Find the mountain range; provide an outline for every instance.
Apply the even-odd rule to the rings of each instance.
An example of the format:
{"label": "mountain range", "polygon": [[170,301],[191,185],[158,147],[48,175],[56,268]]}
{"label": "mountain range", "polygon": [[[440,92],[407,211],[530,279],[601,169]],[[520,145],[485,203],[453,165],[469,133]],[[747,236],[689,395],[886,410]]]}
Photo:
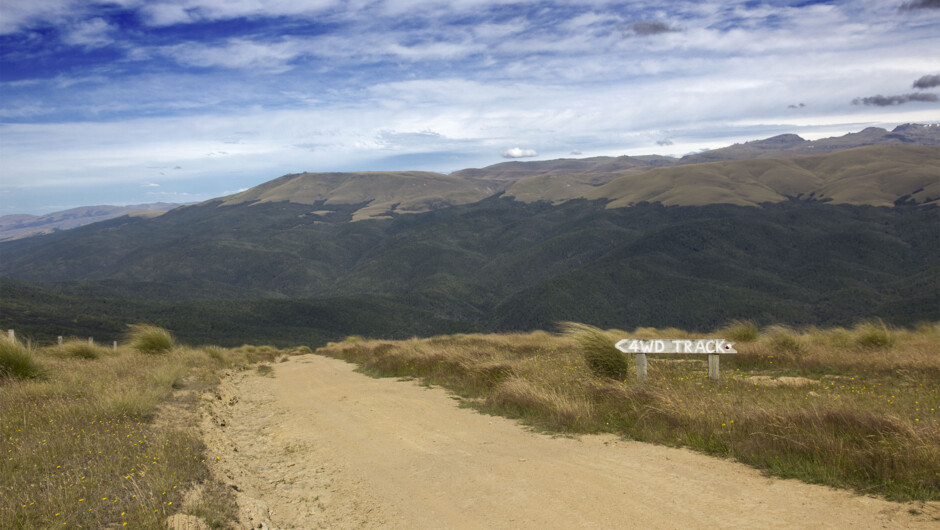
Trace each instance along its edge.
{"label": "mountain range", "polygon": [[353,214],[353,220],[388,218],[397,214],[418,213],[455,205],[472,203],[500,192],[521,202],[547,201],[555,203],[577,198],[610,199],[612,208],[642,202],[661,202],[666,205],[699,205],[716,203],[750,205],[800,198],[849,204],[892,205],[897,199],[931,205],[940,200],[940,184],[935,177],[940,169],[940,126],[907,124],[890,131],[874,127],[840,137],[809,141],[792,134],[741,144],[679,158],[656,156],[600,157],[529,162],[507,162],[480,169],[465,169],[448,175],[424,172],[307,173],[287,175],[222,200],[223,205],[288,201],[301,204],[361,204]]}
{"label": "mountain range", "polygon": [[104,205],[80,207],[43,215],[20,214],[0,216],[0,241],[12,240],[74,228],[126,215],[147,216],[155,216],[181,205],[180,204],[162,203],[156,203],[121,206]]}
{"label": "mountain range", "polygon": [[69,333],[114,336],[128,323],[146,320],[175,330],[183,339],[223,344],[320,342],[351,334],[397,337],[459,331],[545,329],[564,319],[608,327],[671,326],[706,330],[738,317],[764,324],[847,324],[870,317],[901,325],[940,318],[940,229],[940,126],[906,125],[889,132],[881,128],[812,142],[788,135],[683,157],[612,157],[509,163],[448,174],[420,172],[308,173],[287,175],[235,195],[178,208],[154,218],[122,217],[66,231],[0,243],[0,326],[14,327],[40,339]]}

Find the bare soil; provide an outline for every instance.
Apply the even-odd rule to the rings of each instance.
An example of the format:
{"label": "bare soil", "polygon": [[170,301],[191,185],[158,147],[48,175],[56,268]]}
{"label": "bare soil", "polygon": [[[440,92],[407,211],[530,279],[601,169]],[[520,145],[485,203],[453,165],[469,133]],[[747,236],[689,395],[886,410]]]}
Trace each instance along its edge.
{"label": "bare soil", "polygon": [[757,528],[938,528],[940,503],[896,503],[796,481],[769,478],[748,466],[684,450],[621,440],[613,436],[555,437],[534,432],[509,419],[483,415],[460,406],[453,396],[441,389],[424,387],[416,382],[373,378],[354,372],[354,365],[315,355],[304,355],[274,365],[273,373],[266,376],[253,371],[231,374],[208,400],[203,425],[217,476],[236,492],[242,525],[247,528],[683,528],[692,527]]}

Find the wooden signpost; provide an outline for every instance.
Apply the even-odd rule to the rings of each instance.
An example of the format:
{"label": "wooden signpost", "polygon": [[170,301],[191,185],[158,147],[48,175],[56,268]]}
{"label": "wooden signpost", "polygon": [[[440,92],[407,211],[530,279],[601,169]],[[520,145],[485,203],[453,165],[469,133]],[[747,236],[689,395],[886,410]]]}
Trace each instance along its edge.
{"label": "wooden signpost", "polygon": [[708,377],[715,380],[719,380],[719,357],[723,354],[736,354],[737,352],[733,347],[733,343],[723,339],[654,339],[650,340],[632,339],[623,339],[614,345],[617,349],[625,353],[632,353],[636,355],[636,364],[637,380],[647,379],[647,354],[707,354]]}

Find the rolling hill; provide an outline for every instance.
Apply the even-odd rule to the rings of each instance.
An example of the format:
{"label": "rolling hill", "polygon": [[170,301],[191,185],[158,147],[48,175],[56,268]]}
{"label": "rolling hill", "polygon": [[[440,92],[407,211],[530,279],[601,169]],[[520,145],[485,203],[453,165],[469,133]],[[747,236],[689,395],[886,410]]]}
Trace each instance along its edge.
{"label": "rolling hill", "polygon": [[610,208],[624,207],[640,202],[660,202],[666,205],[689,205],[722,204],[754,205],[800,199],[832,202],[838,204],[868,204],[878,206],[891,206],[898,202],[909,202],[922,205],[937,204],[940,199],[940,146],[871,146],[839,151],[825,155],[791,158],[767,158],[677,166],[617,177],[607,184],[584,194],[585,199],[606,199]]}
{"label": "rolling hill", "polygon": [[[786,158],[759,158],[710,163],[684,164],[660,157],[626,157],[538,162],[509,162],[481,169],[464,170],[448,175],[424,172],[310,173],[287,175],[221,200],[220,206],[284,202],[312,205],[355,207],[351,220],[387,218],[402,214],[425,212],[456,205],[473,203],[500,192],[522,202],[548,201],[556,204],[578,198],[610,200],[609,208],[623,207],[644,201],[675,205],[733,204],[746,205],[786,201],[794,198],[852,204],[891,205],[900,200],[924,205],[940,200],[940,146],[920,146],[894,145],[837,150],[827,154]],[[311,213],[328,215],[329,207]]]}
{"label": "rolling hill", "polygon": [[[736,317],[771,323],[838,325],[876,317],[898,324],[940,319],[940,231],[937,227],[940,187],[940,146],[872,145],[809,156],[756,158],[695,164],[645,157],[511,163],[448,175],[420,172],[299,174],[285,176],[241,193],[173,210],[155,218],[123,217],[54,234],[0,243],[0,326],[22,328],[37,337],[83,331],[118,334],[125,323],[147,319],[177,331],[184,339],[236,344],[250,340],[327,340],[348,335],[429,334],[466,330],[516,330],[552,327],[558,320],[574,320],[606,327],[654,326],[709,330]],[[804,144],[791,138],[775,144]]]}

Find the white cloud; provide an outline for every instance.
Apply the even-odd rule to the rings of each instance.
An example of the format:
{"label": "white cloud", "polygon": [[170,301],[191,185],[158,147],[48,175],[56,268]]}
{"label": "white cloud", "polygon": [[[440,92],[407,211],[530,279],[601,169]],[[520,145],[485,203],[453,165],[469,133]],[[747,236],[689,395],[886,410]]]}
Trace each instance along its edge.
{"label": "white cloud", "polygon": [[80,3],[76,0],[37,0],[21,1],[9,0],[0,2],[0,34],[6,34],[15,32],[36,22],[60,22],[77,9]]}
{"label": "white cloud", "polygon": [[82,46],[89,48],[102,47],[110,44],[114,41],[110,34],[114,28],[101,18],[94,18],[89,20],[83,21],[71,27],[70,31],[64,35],[63,41],[68,44]]}
{"label": "white cloud", "polygon": [[500,39],[504,39],[525,30],[528,26],[524,20],[516,19],[509,22],[501,23],[485,23],[477,25],[472,28],[472,32],[476,39],[484,41],[491,41]]}
{"label": "white cloud", "polygon": [[500,153],[503,158],[519,158],[534,157],[538,155],[536,151],[532,149],[524,149],[516,147],[504,150]]}
{"label": "white cloud", "polygon": [[381,50],[384,53],[395,55],[408,60],[449,59],[464,57],[473,53],[480,52],[485,49],[483,45],[479,44],[472,44],[467,41],[461,42],[439,42],[423,43],[415,45],[404,45],[397,43],[390,44],[388,47]]}
{"label": "white cloud", "polygon": [[[149,26],[126,32],[95,3],[66,0],[0,1],[0,32],[52,24],[57,32],[20,34],[33,46],[45,42],[63,49],[55,35],[76,46],[114,46],[123,59],[2,83],[3,185],[36,186],[71,182],[142,183],[155,178],[147,167],[182,165],[186,170],[166,171],[165,179],[193,179],[207,175],[253,174],[258,182],[288,171],[376,168],[384,157],[461,152],[494,164],[506,146],[531,145],[504,150],[503,156],[570,157],[574,145],[589,156],[657,151],[686,152],[790,131],[805,135],[857,130],[869,124],[940,121],[935,108],[875,108],[850,105],[854,98],[909,91],[912,81],[940,71],[940,55],[911,52],[940,46],[935,29],[940,12],[897,13],[897,2],[832,3],[796,8],[705,0],[656,4],[634,0],[612,8],[605,1],[544,3],[491,0],[366,0],[301,2],[281,0],[119,0],[147,25],[162,26],[248,17],[250,31],[232,36],[233,23],[176,41],[148,39]],[[677,31],[632,38],[631,23],[658,20]],[[798,112],[786,108],[797,101],[807,105]],[[474,164],[463,159],[444,171]],[[311,33],[295,31],[308,23]],[[234,181],[221,190],[244,185]]]}
{"label": "white cloud", "polygon": [[261,42],[242,39],[232,39],[220,46],[210,46],[199,43],[189,43],[157,48],[156,52],[171,58],[183,65],[202,67],[219,67],[235,69],[258,69],[276,73],[290,70],[289,62],[303,53],[295,41],[286,39],[278,42]]}
{"label": "white cloud", "polygon": [[338,4],[338,0],[306,0],[302,1],[290,0],[170,0],[164,1],[148,2],[142,9],[148,23],[155,26],[161,26],[201,21],[212,21],[246,17],[314,16]]}
{"label": "white cloud", "polygon": [[194,16],[193,12],[187,11],[186,6],[179,4],[159,3],[142,6],[141,12],[148,23],[155,26],[165,26],[190,23],[196,21],[198,17]]}

